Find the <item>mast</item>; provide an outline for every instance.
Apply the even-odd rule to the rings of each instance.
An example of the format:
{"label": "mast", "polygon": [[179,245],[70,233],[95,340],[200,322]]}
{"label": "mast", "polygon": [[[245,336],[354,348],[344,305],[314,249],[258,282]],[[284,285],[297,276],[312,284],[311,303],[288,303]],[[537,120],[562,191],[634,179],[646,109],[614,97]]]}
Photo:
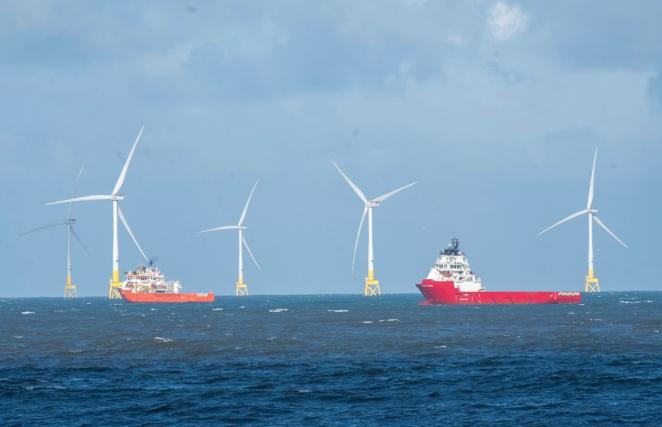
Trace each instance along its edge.
{"label": "mast", "polygon": [[118,200],[112,200],[113,218],[113,240],[112,255],[113,259],[112,270],[112,275],[109,286],[109,299],[117,299],[121,298],[119,291],[121,284],[119,274],[119,260],[118,237]]}
{"label": "mast", "polygon": [[368,205],[368,275],[365,280],[364,293],[365,296],[376,296],[380,295],[379,281],[375,279],[374,270],[374,259],[373,236],[373,206]]}
{"label": "mast", "polygon": [[72,225],[69,219],[66,225],[67,235],[67,259],[66,280],[64,290],[64,298],[74,298],[77,296],[76,287],[72,282],[71,252],[71,243]]}
{"label": "mast", "polygon": [[240,225],[240,227],[238,230],[238,279],[236,285],[236,296],[248,296],[247,285],[244,281],[243,276],[243,230]]}
{"label": "mast", "polygon": [[600,291],[598,279],[594,275],[594,265],[593,242],[593,212],[589,209],[588,216],[588,270],[587,275],[585,279],[585,292],[598,292]]}

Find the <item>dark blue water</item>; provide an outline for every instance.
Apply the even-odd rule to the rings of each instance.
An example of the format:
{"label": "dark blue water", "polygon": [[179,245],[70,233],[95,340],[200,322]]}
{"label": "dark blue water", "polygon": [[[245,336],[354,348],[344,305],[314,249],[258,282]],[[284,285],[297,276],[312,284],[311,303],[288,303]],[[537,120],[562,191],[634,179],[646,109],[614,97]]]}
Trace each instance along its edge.
{"label": "dark blue water", "polygon": [[660,425],[662,404],[662,293],[604,293],[585,296],[583,305],[545,306],[418,307],[418,295],[388,296],[372,300],[358,296],[224,297],[212,305],[137,306],[103,299],[0,299],[0,420],[2,425],[49,424],[68,425],[169,425],[176,424],[329,425]]}

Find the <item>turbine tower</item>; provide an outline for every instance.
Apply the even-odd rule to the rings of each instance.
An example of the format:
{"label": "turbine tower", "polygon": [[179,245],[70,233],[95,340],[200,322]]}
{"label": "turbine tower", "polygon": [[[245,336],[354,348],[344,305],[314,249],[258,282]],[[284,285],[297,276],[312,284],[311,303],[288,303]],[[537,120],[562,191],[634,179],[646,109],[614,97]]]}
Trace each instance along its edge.
{"label": "turbine tower", "polygon": [[258,269],[261,270],[261,269],[252,252],[243,233],[247,228],[244,224],[244,222],[249,204],[259,180],[254,185],[242,212],[237,225],[221,226],[197,232],[198,234],[203,233],[230,230],[238,230],[238,278],[236,284],[235,292],[236,296],[248,296],[248,289],[247,285],[244,281],[243,272],[244,268],[243,263],[243,248],[245,248]]}
{"label": "turbine tower", "polygon": [[[76,232],[74,226],[76,219],[71,217],[71,204],[67,208],[67,212],[64,221],[59,222],[39,227],[20,234],[24,236],[40,230],[54,227],[65,226],[67,230],[67,255],[66,278],[64,289],[64,298],[77,298],[77,290],[76,286],[72,281],[71,243],[72,236],[80,244],[83,249],[87,250],[85,246]],[[83,171],[83,167],[81,167],[74,184],[74,196],[76,192],[76,187]]]}
{"label": "turbine tower", "polygon": [[380,205],[383,201],[399,192],[416,184],[417,182],[411,183],[376,198],[369,200],[359,188],[340,168],[332,159],[331,162],[364,204],[364,208],[357,233],[355,243],[352,264],[352,272],[354,271],[356,252],[359,239],[366,214],[368,215],[368,274],[365,279],[364,290],[364,296],[377,296],[381,295],[379,281],[375,278],[374,271],[373,233],[373,214],[372,210]]}
{"label": "turbine tower", "polygon": [[585,281],[584,292],[600,292],[599,282],[597,278],[594,274],[593,236],[593,220],[619,243],[626,248],[628,247],[625,243],[612,232],[596,215],[598,210],[593,207],[594,186],[596,162],[597,158],[597,147],[594,154],[592,171],[590,180],[587,204],[586,208],[578,212],[572,214],[538,233],[539,236],[557,226],[582,215],[587,215],[588,219],[588,272]]}
{"label": "turbine tower", "polygon": [[79,197],[48,203],[46,206],[76,202],[80,202],[108,200],[112,201],[113,238],[112,257],[112,275],[109,284],[109,291],[108,295],[110,299],[117,299],[121,298],[119,291],[122,286],[119,274],[119,259],[118,236],[118,217],[143,256],[147,261],[147,258],[137,242],[119,205],[119,201],[124,200],[124,196],[119,193],[120,190],[125,180],[127,172],[137,145],[143,132],[144,126],[140,130],[130,152],[117,181],[110,195],[92,195]]}

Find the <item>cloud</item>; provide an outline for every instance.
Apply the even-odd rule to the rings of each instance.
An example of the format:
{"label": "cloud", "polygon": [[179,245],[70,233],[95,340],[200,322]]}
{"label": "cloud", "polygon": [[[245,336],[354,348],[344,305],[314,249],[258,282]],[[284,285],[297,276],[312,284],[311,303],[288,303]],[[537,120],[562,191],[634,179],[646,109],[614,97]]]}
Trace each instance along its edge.
{"label": "cloud", "polygon": [[488,33],[493,40],[500,41],[505,41],[511,39],[517,34],[526,29],[528,18],[526,14],[517,6],[510,6],[501,2],[497,2],[491,9],[488,16],[487,25]]}

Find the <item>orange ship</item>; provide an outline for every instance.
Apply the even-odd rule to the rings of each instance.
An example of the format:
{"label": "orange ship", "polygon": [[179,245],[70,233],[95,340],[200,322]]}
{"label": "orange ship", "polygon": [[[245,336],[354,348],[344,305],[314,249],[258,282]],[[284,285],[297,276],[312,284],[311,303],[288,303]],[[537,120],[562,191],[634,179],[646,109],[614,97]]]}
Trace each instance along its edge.
{"label": "orange ship", "polygon": [[127,279],[119,293],[125,301],[135,303],[189,303],[212,302],[216,299],[213,293],[185,293],[181,292],[182,287],[180,281],[166,281],[163,273],[157,268],[151,264],[147,266],[140,266],[134,271],[125,273]]}

